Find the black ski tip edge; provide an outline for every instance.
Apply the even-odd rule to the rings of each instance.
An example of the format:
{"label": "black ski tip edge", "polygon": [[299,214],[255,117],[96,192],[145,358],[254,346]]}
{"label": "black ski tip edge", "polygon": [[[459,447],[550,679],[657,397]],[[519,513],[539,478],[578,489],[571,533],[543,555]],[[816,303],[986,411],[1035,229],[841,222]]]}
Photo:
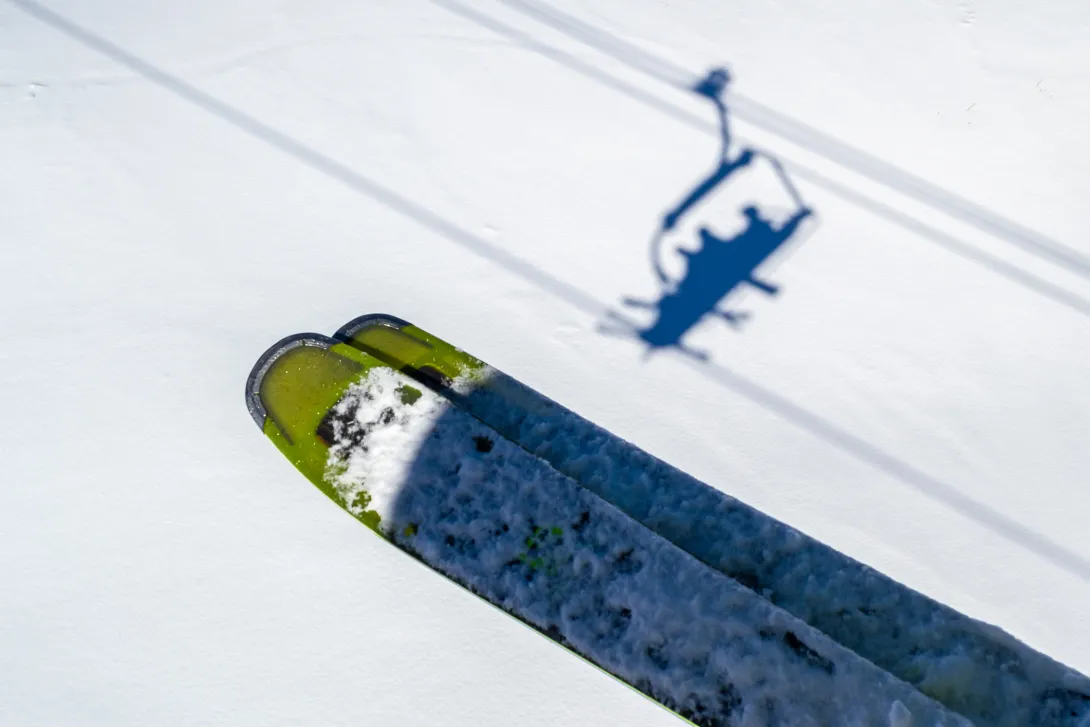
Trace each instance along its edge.
{"label": "black ski tip edge", "polygon": [[260,398],[260,387],[264,377],[274,362],[287,351],[300,346],[310,346],[327,349],[338,343],[336,339],[317,333],[299,333],[285,337],[266,350],[258,359],[247,378],[245,395],[247,408],[259,429],[264,429],[267,412]]}
{"label": "black ski tip edge", "polygon": [[333,338],[341,342],[347,342],[357,333],[364,328],[375,325],[384,325],[392,328],[399,329],[409,326],[411,323],[403,319],[391,315],[380,313],[373,313],[357,317],[342,326],[333,334]]}

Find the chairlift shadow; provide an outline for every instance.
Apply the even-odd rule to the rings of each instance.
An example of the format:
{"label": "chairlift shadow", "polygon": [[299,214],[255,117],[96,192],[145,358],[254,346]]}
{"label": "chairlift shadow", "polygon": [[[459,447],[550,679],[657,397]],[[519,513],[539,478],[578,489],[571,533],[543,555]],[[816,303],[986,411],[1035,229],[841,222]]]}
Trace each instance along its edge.
{"label": "chairlift shadow", "polygon": [[[691,88],[692,92],[713,102],[719,120],[721,144],[718,162],[710,174],[696,183],[680,202],[666,212],[651,244],[651,264],[661,288],[659,298],[650,300],[626,296],[622,301],[626,307],[655,311],[655,319],[643,329],[615,311],[607,312],[612,324],[599,325],[599,331],[609,334],[634,336],[647,345],[646,356],[659,349],[672,348],[704,361],[709,358],[707,353],[690,348],[682,341],[687,333],[710,315],[739,330],[751,316],[749,312],[723,309],[720,304],[743,283],[770,296],[779,295],[779,286],[758,277],[757,269],[782,248],[795,234],[803,220],[812,215],[780,163],[772,156],[746,148],[732,158],[728,108],[724,99],[731,74],[724,68],[714,68]],[[685,274],[675,281],[668,275],[663,264],[663,241],[695,207],[740,170],[750,166],[760,157],[770,164],[793,203],[794,210],[787,220],[777,225],[754,204],[747,205],[741,210],[746,226],[736,235],[725,237],[717,235],[708,224],[697,229],[699,244],[695,250],[679,250],[685,260]]]}

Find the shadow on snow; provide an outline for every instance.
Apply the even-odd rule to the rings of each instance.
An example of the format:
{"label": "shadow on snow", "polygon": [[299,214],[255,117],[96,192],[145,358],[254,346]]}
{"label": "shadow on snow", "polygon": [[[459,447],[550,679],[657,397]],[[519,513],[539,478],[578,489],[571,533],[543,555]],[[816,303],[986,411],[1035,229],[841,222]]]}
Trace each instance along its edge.
{"label": "shadow on snow", "polygon": [[[633,334],[645,343],[649,354],[655,349],[674,348],[705,361],[709,355],[685,346],[683,337],[706,317],[715,317],[738,329],[751,315],[747,312],[721,308],[722,302],[741,285],[745,284],[770,296],[779,295],[780,287],[758,277],[757,270],[794,236],[799,226],[812,212],[802,201],[795,187],[776,158],[747,148],[732,158],[728,111],[724,97],[731,76],[725,68],[712,70],[691,89],[713,103],[719,121],[721,146],[717,164],[709,175],[697,183],[663,218],[661,226],[652,239],[651,264],[661,288],[660,296],[654,301],[628,297],[622,301],[628,307],[654,310],[655,320],[642,330],[611,310],[608,314],[615,324],[600,327],[605,332]],[[759,156],[764,157],[772,167],[793,202],[794,212],[779,225],[767,218],[758,206],[749,203],[741,209],[746,226],[733,236],[720,236],[707,224],[696,230],[699,245],[693,250],[682,248],[678,250],[685,259],[685,273],[680,279],[671,280],[663,264],[663,245],[666,235],[677,228],[680,222],[738,171],[752,165]]]}
{"label": "shadow on snow", "polygon": [[[550,274],[447,219],[414,200],[202,90],[32,0],[8,0],[11,4],[61,33],[268,146],[341,183],[353,191],[411,219],[425,229],[486,260],[590,317],[599,317],[610,312],[607,304],[588,292]],[[720,387],[751,402],[828,445],[918,491],[1021,548],[1074,575],[1084,582],[1090,582],[1090,560],[964,493],[953,483],[940,480],[815,412],[805,408],[769,388],[715,363],[699,364],[693,359],[693,370]],[[850,198],[871,211],[904,224],[962,256],[968,257],[1081,313],[1090,315],[1088,304],[1026,273],[969,249],[960,242],[886,206],[854,197]],[[582,63],[571,56],[544,47],[527,36],[462,8],[462,13],[575,70],[697,129],[706,128],[700,119]]]}

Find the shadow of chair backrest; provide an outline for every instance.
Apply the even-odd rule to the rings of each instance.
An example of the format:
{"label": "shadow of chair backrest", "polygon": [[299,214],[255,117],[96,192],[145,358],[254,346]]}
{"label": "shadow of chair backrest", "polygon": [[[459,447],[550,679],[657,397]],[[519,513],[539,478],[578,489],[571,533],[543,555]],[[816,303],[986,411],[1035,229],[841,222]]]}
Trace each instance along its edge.
{"label": "shadow of chair backrest", "polygon": [[720,238],[706,226],[699,229],[699,246],[694,250],[681,250],[686,260],[686,274],[655,301],[627,298],[623,301],[628,306],[654,309],[656,318],[650,326],[636,333],[651,348],[674,347],[688,352],[681,339],[707,315],[719,318],[738,328],[747,317],[748,313],[723,309],[719,306],[739,285],[746,284],[771,296],[779,294],[779,287],[758,277],[757,269],[768,260],[792,237],[798,226],[810,213],[807,209],[799,209],[782,225],[775,225],[763,216],[755,205],[742,209],[746,220],[745,228],[734,237]]}

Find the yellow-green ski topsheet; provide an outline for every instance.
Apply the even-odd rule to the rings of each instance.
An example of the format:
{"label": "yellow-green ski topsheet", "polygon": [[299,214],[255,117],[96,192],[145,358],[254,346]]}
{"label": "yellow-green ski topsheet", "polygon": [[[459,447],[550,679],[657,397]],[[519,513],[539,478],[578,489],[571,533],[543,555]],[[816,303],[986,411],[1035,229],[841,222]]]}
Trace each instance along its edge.
{"label": "yellow-green ski topsheet", "polygon": [[348,343],[362,351],[374,356],[393,368],[400,370],[407,366],[419,370],[429,366],[437,370],[450,379],[468,375],[483,368],[485,363],[446,342],[412,325],[399,328],[387,325],[377,324],[364,327],[351,336]]}
{"label": "yellow-green ski topsheet", "polygon": [[[259,388],[267,414],[265,432],[306,476],[343,508],[384,537],[479,596],[537,629],[695,724],[721,726],[755,722],[766,724],[886,724],[891,716],[924,718],[927,724],[968,724],[938,705],[657,535],[437,393],[352,346],[337,344],[330,347],[300,346],[284,352],[269,368]],[[422,339],[424,349],[394,330],[372,332],[366,342],[398,345],[398,352],[379,351],[387,361],[415,374],[428,365],[451,379],[448,388],[461,400],[484,382],[485,365],[452,348]]]}
{"label": "yellow-green ski topsheet", "polygon": [[318,426],[325,414],[343,395],[349,385],[359,380],[367,370],[382,363],[345,344],[338,344],[329,349],[303,345],[286,351],[270,368],[261,382],[260,396],[267,413],[263,431],[296,467],[323,492],[337,501],[336,493],[325,482],[324,475],[329,453],[328,446],[316,436]]}

